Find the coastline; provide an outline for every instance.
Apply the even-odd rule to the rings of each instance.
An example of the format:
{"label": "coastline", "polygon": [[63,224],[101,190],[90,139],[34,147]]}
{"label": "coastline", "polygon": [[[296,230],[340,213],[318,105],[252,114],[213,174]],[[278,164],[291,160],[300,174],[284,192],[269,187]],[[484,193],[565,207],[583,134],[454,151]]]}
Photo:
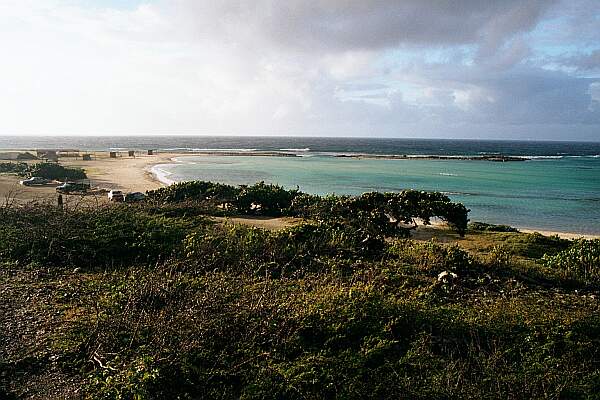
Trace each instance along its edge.
{"label": "coastline", "polygon": [[[159,163],[149,166],[148,169],[151,173],[152,178],[157,181],[166,186],[176,182],[169,178],[170,173],[160,170],[161,165],[162,166],[174,165],[179,157],[194,156],[212,156],[233,155],[232,153],[224,154],[220,152],[183,152],[179,153],[170,153],[170,163]],[[576,239],[580,238],[591,239],[600,239],[600,234],[595,234],[572,232],[567,232],[554,230],[542,229],[526,226],[515,226],[521,233],[539,233],[545,236],[550,236],[557,235],[562,238],[567,239]],[[444,229],[445,225],[442,223],[433,223],[427,227],[438,229]],[[251,152],[236,152],[235,155],[240,156],[255,156],[260,154],[248,154]]]}
{"label": "coastline", "polygon": [[[472,161],[507,162],[520,162],[532,160],[530,157],[522,156],[510,156],[499,154],[473,155],[431,155],[409,154],[379,154],[357,153],[315,153],[314,155],[327,155],[334,158],[371,159],[394,160],[449,160]],[[253,157],[307,157],[306,149],[291,149],[275,151],[265,151],[264,150],[226,150],[220,151],[212,150],[203,150],[180,152],[175,153],[181,156],[227,156],[234,157],[238,156]]]}
{"label": "coastline", "polygon": [[525,233],[538,233],[545,236],[554,236],[556,235],[564,239],[568,239],[572,240],[581,238],[588,239],[600,239],[600,235],[588,234],[583,234],[572,232],[563,232],[543,230],[531,228],[517,228],[520,232]]}
{"label": "coastline", "polygon": [[[60,164],[69,167],[84,168],[88,177],[87,181],[92,188],[108,190],[115,189],[130,192],[144,192],[166,186],[153,176],[152,169],[153,165],[169,163],[176,154],[168,153],[157,154],[153,156],[141,155],[134,157],[126,157],[110,158],[107,152],[98,152],[93,154],[92,160],[86,161],[69,157],[60,158]],[[15,175],[2,174],[0,178],[0,199],[6,199],[11,196],[20,201],[37,201],[50,200],[55,201],[56,194],[54,185],[31,187],[19,185],[21,178]],[[8,162],[16,160],[0,160],[0,162]]]}
{"label": "coastline", "polygon": [[[152,155],[138,155],[134,157],[126,157],[110,158],[107,152],[96,152],[91,162],[67,157],[61,158],[60,163],[66,166],[84,168],[93,187],[108,189],[117,189],[132,192],[136,191],[144,192],[167,186],[177,181],[169,178],[170,173],[161,169],[161,166],[174,165],[177,161],[177,157],[192,156],[224,156],[223,152],[163,152]],[[25,187],[18,184],[19,177],[6,175],[0,175],[0,198],[4,198],[9,194],[26,201],[39,200],[55,196],[54,187]],[[573,232],[565,232],[529,227],[517,227],[522,233],[530,233],[537,232],[546,236],[557,235],[566,239],[574,239],[578,238],[595,239],[600,238],[600,234],[588,234]],[[268,154],[251,152],[235,152],[228,155],[245,156],[276,156],[272,152]],[[443,229],[443,224],[429,225],[436,229]],[[414,159],[411,157],[402,159]]]}

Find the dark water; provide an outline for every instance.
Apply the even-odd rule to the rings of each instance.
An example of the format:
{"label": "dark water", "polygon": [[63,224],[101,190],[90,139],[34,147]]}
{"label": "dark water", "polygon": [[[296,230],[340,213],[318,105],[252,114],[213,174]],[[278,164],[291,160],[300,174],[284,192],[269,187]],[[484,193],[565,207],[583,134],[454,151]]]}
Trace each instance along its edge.
{"label": "dark water", "polygon": [[600,155],[600,143],[580,142],[501,141],[456,140],[436,139],[390,139],[342,138],[278,137],[226,137],[196,136],[139,136],[65,137],[22,137],[0,136],[0,149],[27,148],[67,148],[91,150],[127,149],[200,150],[240,150],[244,149],[273,151],[292,149],[298,151],[314,153],[352,153],[412,155],[473,155],[495,153],[510,155],[543,156],[562,156],[566,155],[585,156]]}

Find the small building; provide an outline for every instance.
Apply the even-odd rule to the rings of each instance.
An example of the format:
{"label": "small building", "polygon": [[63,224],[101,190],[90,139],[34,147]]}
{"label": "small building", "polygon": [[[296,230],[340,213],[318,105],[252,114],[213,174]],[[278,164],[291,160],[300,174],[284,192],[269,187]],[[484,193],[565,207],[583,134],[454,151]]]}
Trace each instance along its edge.
{"label": "small building", "polygon": [[62,158],[78,158],[80,155],[80,151],[75,149],[59,149],[61,150],[57,150],[57,155]]}
{"label": "small building", "polygon": [[109,157],[112,158],[117,158],[117,152],[112,151],[109,153]]}
{"label": "small building", "polygon": [[48,161],[53,161],[57,162],[58,160],[58,151],[56,150],[36,150],[36,154],[38,158],[47,160]]}
{"label": "small building", "polygon": [[147,155],[153,155],[154,151],[155,150],[149,149],[147,151]]}
{"label": "small building", "polygon": [[83,154],[82,159],[84,161],[91,161],[92,159],[92,158],[91,154]]}
{"label": "small building", "polygon": [[135,151],[133,150],[129,150],[128,153],[129,157],[135,157]]}

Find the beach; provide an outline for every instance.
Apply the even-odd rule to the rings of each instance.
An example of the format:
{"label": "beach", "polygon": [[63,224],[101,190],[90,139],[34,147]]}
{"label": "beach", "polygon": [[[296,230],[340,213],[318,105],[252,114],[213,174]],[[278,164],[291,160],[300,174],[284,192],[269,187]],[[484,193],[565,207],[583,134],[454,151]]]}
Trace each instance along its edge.
{"label": "beach", "polygon": [[[122,156],[115,158],[110,158],[108,153],[96,152],[91,161],[84,161],[79,158],[66,157],[60,159],[60,164],[69,167],[81,168],[85,170],[92,188],[108,190],[115,189],[127,192],[143,192],[165,186],[151,174],[150,169],[153,165],[169,162],[177,153],[163,153],[151,156],[145,155],[137,155],[133,157]],[[24,201],[54,198],[56,193],[54,184],[43,186],[29,187],[18,184],[22,178],[15,175],[0,175],[0,199],[4,199],[8,196]]]}
{"label": "beach", "polygon": [[[92,188],[106,190],[117,189],[126,192],[144,192],[162,187],[171,182],[165,174],[161,173],[161,169],[155,167],[165,164],[172,164],[182,156],[218,156],[222,154],[210,154],[206,152],[176,152],[162,152],[153,155],[137,154],[134,158],[122,154],[116,158],[110,158],[108,152],[99,152],[93,153],[92,161],[84,161],[80,158],[66,157],[60,159],[60,164],[65,166],[81,168],[85,170]],[[0,175],[0,198],[3,204],[11,197],[19,201],[54,201],[56,196],[55,185],[28,187],[19,184],[20,177],[13,175]],[[556,235],[568,239],[583,237],[590,239],[595,238],[600,238],[600,235],[566,232],[544,229],[533,229],[526,227],[520,227],[520,231],[528,233],[538,232],[544,235]],[[274,219],[270,221],[242,218],[234,218],[232,222],[259,226],[271,229],[276,229],[289,226],[289,221]],[[424,229],[444,229],[444,224],[434,224]],[[103,202],[107,202],[106,195],[94,198]]]}

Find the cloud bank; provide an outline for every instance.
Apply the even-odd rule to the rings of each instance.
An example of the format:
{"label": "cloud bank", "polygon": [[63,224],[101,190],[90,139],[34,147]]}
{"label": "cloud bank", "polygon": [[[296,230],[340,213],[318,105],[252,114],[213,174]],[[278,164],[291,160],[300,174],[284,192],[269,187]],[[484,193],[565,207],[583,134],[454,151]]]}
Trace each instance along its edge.
{"label": "cloud bank", "polygon": [[182,0],[110,3],[98,1],[37,0],[6,0],[0,3],[0,46],[4,58],[0,65],[1,109],[0,134],[202,134],[453,137],[567,139],[600,140],[600,7],[595,1],[473,1],[361,1],[355,0],[289,1],[259,0],[254,2]]}

